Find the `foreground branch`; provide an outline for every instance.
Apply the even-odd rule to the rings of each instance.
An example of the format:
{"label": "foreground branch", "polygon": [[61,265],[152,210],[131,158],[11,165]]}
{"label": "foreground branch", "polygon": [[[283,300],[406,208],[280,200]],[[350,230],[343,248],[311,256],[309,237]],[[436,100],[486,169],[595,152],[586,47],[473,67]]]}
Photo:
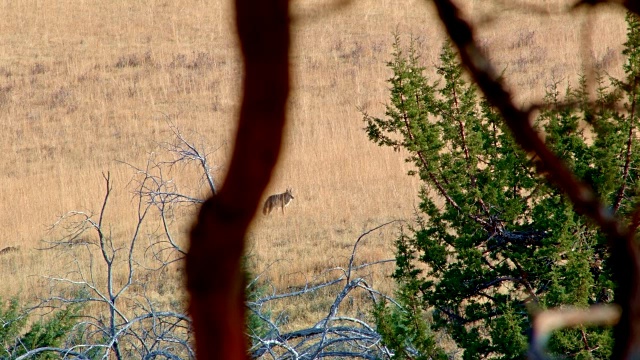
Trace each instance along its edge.
{"label": "foreground branch", "polygon": [[459,51],[462,62],[467,68],[471,75],[490,103],[497,108],[519,144],[527,151],[534,153],[540,159],[539,170],[567,194],[577,212],[587,216],[597,223],[608,238],[614,275],[617,284],[615,301],[622,307],[622,318],[614,329],[615,343],[613,353],[613,358],[625,359],[640,356],[640,287],[638,282],[640,275],[640,255],[634,240],[634,236],[600,201],[590,187],[578,180],[574,175],[546,146],[538,134],[530,124],[531,113],[519,110],[511,100],[512,96],[501,83],[498,75],[475,41],[473,30],[469,24],[461,18],[459,9],[450,0],[436,0],[437,11],[449,34]]}
{"label": "foreground branch", "polygon": [[197,357],[201,359],[247,359],[243,326],[245,317],[243,304],[244,296],[243,276],[240,270],[240,259],[244,249],[244,238],[250,222],[256,212],[261,197],[267,185],[279,154],[285,118],[285,106],[289,91],[289,70],[288,57],[290,37],[289,28],[288,0],[255,1],[236,0],[237,26],[244,59],[244,91],[234,150],[226,179],[219,193],[204,203],[192,232],[190,250],[187,256],[187,286],[190,293],[190,307],[196,338]]}

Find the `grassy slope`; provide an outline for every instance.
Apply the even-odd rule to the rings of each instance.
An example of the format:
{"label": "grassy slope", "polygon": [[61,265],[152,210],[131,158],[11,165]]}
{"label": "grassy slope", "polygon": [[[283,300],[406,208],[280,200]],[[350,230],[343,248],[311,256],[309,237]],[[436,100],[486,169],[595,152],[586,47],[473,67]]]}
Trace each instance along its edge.
{"label": "grassy slope", "polygon": [[[36,2],[22,0],[1,3],[0,42],[0,147],[0,230],[0,247],[20,245],[21,252],[0,256],[0,294],[7,295],[19,292],[27,298],[46,291],[40,279],[29,275],[62,274],[69,260],[55,251],[39,251],[48,226],[67,210],[99,210],[103,186],[100,172],[110,170],[116,182],[110,217],[115,235],[130,235],[133,213],[129,182],[133,171],[115,160],[142,165],[158,141],[168,140],[167,115],[183,129],[200,133],[212,147],[220,147],[211,160],[222,166],[215,179],[222,181],[225,161],[231,152],[234,120],[238,107],[240,63],[233,32],[231,5],[221,1],[138,1],[123,7],[120,2],[87,3],[74,1]],[[292,186],[296,198],[284,215],[258,216],[249,237],[253,265],[280,289],[313,279],[329,268],[345,265],[354,240],[365,230],[391,219],[410,219],[417,202],[418,182],[404,174],[410,169],[400,154],[370,144],[363,133],[359,106],[372,114],[381,115],[388,97],[386,79],[391,75],[384,63],[390,58],[392,34],[396,29],[406,40],[411,33],[419,42],[425,66],[436,65],[442,38],[441,28],[432,15],[432,9],[421,1],[361,0],[337,12],[327,1],[297,1],[294,10],[293,86],[283,156],[269,190],[275,193]],[[600,64],[614,75],[619,74],[624,27],[623,14],[598,7],[599,17],[536,16],[476,0],[463,1],[466,11],[481,25],[480,40],[505,73],[520,102],[539,101],[548,81],[574,79],[584,61]],[[358,256],[361,262],[391,257],[396,227],[369,236]],[[283,305],[294,319],[312,323],[324,300]],[[381,269],[370,274],[372,285],[388,291],[391,285]],[[179,293],[180,277],[176,275],[172,283],[157,291],[158,297]],[[548,1],[547,10],[556,11],[562,7],[559,1]],[[595,30],[590,39],[580,36],[582,27]],[[586,40],[592,44],[580,50]]]}

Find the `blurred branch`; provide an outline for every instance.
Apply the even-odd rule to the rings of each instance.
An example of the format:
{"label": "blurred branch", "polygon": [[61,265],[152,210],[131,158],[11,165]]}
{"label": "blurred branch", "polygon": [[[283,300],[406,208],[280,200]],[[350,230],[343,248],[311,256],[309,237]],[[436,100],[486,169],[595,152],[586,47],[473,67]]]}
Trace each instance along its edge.
{"label": "blurred branch", "polygon": [[544,350],[546,343],[554,330],[579,326],[613,326],[619,321],[620,315],[620,308],[615,305],[594,305],[586,309],[568,308],[546,310],[534,315],[534,320],[533,331],[529,353],[529,359],[545,359]]}
{"label": "blurred branch", "polygon": [[[511,101],[512,96],[502,84],[500,78],[489,60],[474,40],[474,29],[462,18],[456,5],[448,0],[434,0],[438,13],[449,35],[459,51],[462,62],[469,71],[472,77],[491,104],[499,110],[504,120],[523,149],[536,155],[539,159],[538,170],[565,192],[574,205],[577,212],[587,216],[597,223],[608,238],[614,277],[616,284],[616,303],[620,305],[622,310],[621,320],[614,329],[615,344],[612,358],[625,359],[640,355],[640,255],[634,239],[634,234],[614,216],[612,212],[602,204],[590,187],[577,179],[574,175],[546,146],[538,134],[530,124],[531,112],[519,110]],[[622,3],[631,11],[638,13],[640,6],[634,2],[626,1]],[[577,3],[591,5],[603,2],[590,0]]]}
{"label": "blurred branch", "polygon": [[640,3],[635,0],[578,0],[571,8],[578,8],[584,6],[593,6],[601,4],[610,4],[621,5],[629,11],[635,13],[636,15],[640,15]]}

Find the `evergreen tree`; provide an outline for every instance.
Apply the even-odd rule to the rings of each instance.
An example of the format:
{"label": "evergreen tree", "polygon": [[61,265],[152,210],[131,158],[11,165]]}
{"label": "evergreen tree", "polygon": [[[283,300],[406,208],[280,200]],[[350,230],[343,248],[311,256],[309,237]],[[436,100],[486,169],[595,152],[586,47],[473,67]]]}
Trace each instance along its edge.
{"label": "evergreen tree", "polygon": [[[517,146],[499,116],[464,78],[462,70],[450,45],[443,46],[437,71],[440,80],[432,82],[425,78],[413,41],[405,54],[396,36],[392,61],[388,64],[394,74],[390,81],[391,100],[383,119],[364,114],[368,137],[377,144],[406,150],[423,184],[420,209],[423,214],[414,227],[401,235],[396,244],[396,269],[393,275],[399,286],[399,299],[404,308],[399,312],[382,306],[376,310],[379,332],[398,358],[414,358],[419,353],[430,359],[443,355],[433,341],[426,314],[432,313],[432,328],[446,331],[464,352],[464,359],[494,358],[507,359],[523,358],[527,349],[527,334],[532,325],[526,305],[533,302],[543,309],[566,305],[581,307],[611,301],[614,288],[607,262],[605,238],[596,227],[574,212],[572,205],[560,191],[551,186],[536,172],[534,160]],[[625,81],[611,79],[609,88],[602,77],[598,77],[596,107],[589,102],[586,79],[581,78],[576,88],[567,88],[562,97],[556,83],[549,88],[546,97],[547,107],[536,120],[536,127],[545,134],[547,144],[620,215],[625,216],[638,205],[638,167],[640,160],[636,154],[638,118],[636,110],[640,53],[640,24],[635,16],[627,15],[628,40],[625,44]],[[549,342],[550,352],[581,358],[609,358],[612,342],[610,329],[579,328],[557,331]],[[614,110],[621,101],[625,103],[625,111]],[[569,108],[562,103],[577,104]]]}
{"label": "evergreen tree", "polygon": [[[73,327],[77,322],[77,314],[80,309],[79,306],[71,306],[57,311],[50,316],[46,318],[33,322],[28,326],[28,316],[21,311],[17,298],[12,298],[7,305],[0,306],[0,344],[4,350],[0,351],[0,359],[12,359],[24,354],[28,351],[38,348],[51,347],[55,348],[64,346],[63,342],[72,331]],[[58,353],[49,353],[45,352],[37,356],[38,359],[55,359],[59,358]]]}
{"label": "evergreen tree", "polygon": [[[66,308],[58,311],[50,317],[45,320],[41,320],[33,323],[28,332],[21,337],[14,347],[15,355],[20,355],[24,353],[28,350],[47,347],[57,348],[66,347],[64,341],[72,331],[77,322],[79,307],[75,306]],[[60,359],[59,353],[51,352],[45,352],[38,355],[37,359]]]}

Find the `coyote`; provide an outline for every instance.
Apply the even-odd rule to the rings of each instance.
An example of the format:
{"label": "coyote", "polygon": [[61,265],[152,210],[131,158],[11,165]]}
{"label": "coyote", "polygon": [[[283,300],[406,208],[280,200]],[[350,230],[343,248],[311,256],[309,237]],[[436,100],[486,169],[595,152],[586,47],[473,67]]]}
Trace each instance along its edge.
{"label": "coyote", "polygon": [[284,193],[272,195],[268,197],[264,204],[263,211],[263,215],[267,215],[276,207],[281,207],[283,215],[284,213],[284,207],[288,205],[294,198],[292,194],[292,189],[287,189]]}

